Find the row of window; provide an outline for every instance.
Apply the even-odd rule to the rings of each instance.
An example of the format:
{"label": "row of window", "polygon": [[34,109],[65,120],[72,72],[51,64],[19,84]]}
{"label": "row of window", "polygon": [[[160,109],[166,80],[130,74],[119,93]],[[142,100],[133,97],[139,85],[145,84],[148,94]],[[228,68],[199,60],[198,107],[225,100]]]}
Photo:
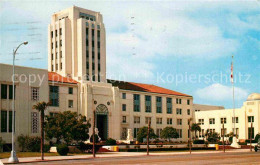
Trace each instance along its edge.
{"label": "row of window", "polygon": [[[89,67],[90,69],[89,64],[90,66],[89,61],[90,61],[89,58],[90,58],[89,55],[89,48],[88,50],[89,44],[89,38],[88,40],[89,33],[89,29],[87,26],[86,31],[86,73],[87,77],[86,75],[86,80],[90,81],[89,71],[90,73]],[[91,29],[92,43],[91,41],[92,49],[92,81],[96,81],[95,68],[95,51],[93,50],[95,50],[94,46],[95,48],[95,40],[94,42],[95,30],[93,29]],[[101,70],[100,57],[100,30],[97,30],[97,40],[98,38],[97,44],[98,50],[97,48],[98,52],[98,82],[102,81],[101,80],[100,75]]]}
{"label": "row of window", "polygon": [[[49,86],[49,94],[50,106],[54,106],[58,107],[59,105],[59,86]],[[68,106],[69,108],[73,108],[73,100],[68,100]],[[73,94],[73,87],[68,87],[68,94]]]}
{"label": "row of window", "polygon": [[[227,123],[227,119],[225,116],[224,118],[220,118],[220,123],[222,124],[226,124]],[[232,123],[239,123],[239,118],[237,117],[232,117]],[[249,123],[254,122],[254,116],[248,116],[248,121]],[[215,124],[215,118],[209,118],[209,124]],[[198,119],[198,123],[201,125],[204,125],[204,119]]]}
{"label": "row of window", "polygon": [[[8,99],[6,98],[10,99],[13,99],[13,85],[1,84],[1,99]],[[15,88],[16,90],[16,85]],[[15,94],[14,97],[15,99]]]}
{"label": "row of window", "polygon": [[[144,104],[146,104],[145,107],[145,112],[150,113],[152,112],[151,104],[152,103],[148,101]],[[162,113],[162,102],[160,101],[161,102],[157,102],[156,107],[156,113]],[[167,114],[172,114],[172,106],[170,105],[168,105],[170,103],[167,103],[167,110]],[[176,108],[176,114],[178,115],[182,115],[182,109],[180,108]],[[134,105],[134,112],[140,112],[140,106]],[[126,104],[122,104],[122,111],[126,111],[127,107],[126,109]],[[187,109],[187,115],[190,115],[191,113],[190,109]]]}
{"label": "row of window", "polygon": [[[178,98],[176,98],[176,104],[182,104],[182,99]],[[140,99],[140,95],[138,94],[134,94],[134,100],[136,100]],[[146,102],[147,101],[151,101],[151,96],[147,95],[145,97]],[[172,98],[167,98],[167,103],[171,104],[172,102]],[[126,99],[126,93],[122,93],[122,99]],[[156,101],[157,101],[161,102],[161,97],[156,97]],[[187,105],[190,105],[190,101],[188,98],[187,103]]]}
{"label": "row of window", "polygon": [[[1,110],[1,132],[4,133],[8,132],[12,132],[12,111],[9,111]],[[14,115],[15,117],[15,112]]]}
{"label": "row of window", "polygon": [[[140,124],[141,120],[141,117],[139,116],[134,116],[134,124]],[[157,118],[156,119],[156,124],[160,124],[159,125],[163,124],[163,118],[159,117]],[[145,117],[145,124],[148,124],[150,120],[151,123],[152,121],[152,117]],[[173,119],[171,118],[167,118],[167,120],[166,120],[168,125],[172,125],[173,123]],[[127,116],[122,116],[122,123],[127,123]],[[177,121],[176,119],[177,125],[182,125],[182,119],[177,119]]]}
{"label": "row of window", "polygon": [[[58,41],[56,41],[55,44],[55,48],[57,48],[58,46]],[[53,41],[51,44],[51,49],[53,49],[54,47]],[[62,40],[60,40],[60,41],[59,44],[60,42],[60,47],[62,47]]]}
{"label": "row of window", "polygon": [[[58,30],[56,28],[55,33],[55,37],[59,36],[58,35]],[[59,34],[61,37],[62,33],[62,28],[60,28],[59,30]],[[52,30],[51,33],[51,38],[53,38],[54,34]]]}

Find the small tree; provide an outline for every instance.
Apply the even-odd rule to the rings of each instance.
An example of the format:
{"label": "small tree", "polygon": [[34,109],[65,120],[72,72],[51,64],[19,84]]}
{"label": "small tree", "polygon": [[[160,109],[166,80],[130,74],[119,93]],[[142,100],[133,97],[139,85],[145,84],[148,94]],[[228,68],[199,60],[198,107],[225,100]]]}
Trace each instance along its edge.
{"label": "small tree", "polygon": [[179,136],[176,129],[172,127],[165,127],[162,131],[161,133],[161,137],[165,139],[169,139],[167,140],[170,141],[170,138],[178,138]]}
{"label": "small tree", "polygon": [[89,137],[88,133],[89,133],[90,124],[89,121],[87,121],[85,116],[79,115],[75,112],[67,111],[64,112],[55,114],[55,116],[46,116],[46,128],[45,133],[46,131],[46,137],[51,140],[51,139],[56,138],[56,143],[59,144],[61,143],[61,139],[65,141],[67,145],[71,143],[73,141],[79,142],[86,141]]}
{"label": "small tree", "polygon": [[219,141],[220,137],[218,133],[214,132],[210,132],[209,131],[208,136],[207,138],[208,142],[215,143]]}
{"label": "small tree", "polygon": [[20,149],[21,147],[21,152],[24,152],[26,148],[27,139],[29,138],[29,137],[22,134],[18,136],[17,139]]}
{"label": "small tree", "polygon": [[200,124],[196,123],[193,123],[191,127],[191,131],[194,131],[195,133],[195,139],[197,139],[197,131],[201,131],[201,129]]}
{"label": "small tree", "polygon": [[[142,127],[142,129],[141,127],[137,133],[137,141],[142,142],[143,142],[143,139],[147,137],[148,131],[148,127]],[[157,137],[156,134],[155,134],[153,129],[151,128],[150,127],[149,137],[152,138],[156,138]]]}
{"label": "small tree", "polygon": [[44,160],[44,120],[45,116],[44,113],[47,108],[49,105],[49,103],[47,103],[43,101],[44,102],[40,102],[33,106],[33,109],[35,109],[39,111],[41,115],[41,159]]}

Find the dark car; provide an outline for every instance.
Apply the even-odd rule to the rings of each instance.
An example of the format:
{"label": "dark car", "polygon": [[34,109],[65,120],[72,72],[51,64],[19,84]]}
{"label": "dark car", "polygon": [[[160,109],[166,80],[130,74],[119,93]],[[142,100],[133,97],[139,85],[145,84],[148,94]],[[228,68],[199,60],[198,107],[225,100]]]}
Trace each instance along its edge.
{"label": "dark car", "polygon": [[260,151],[260,139],[259,139],[257,144],[254,149],[255,149],[255,151],[256,153],[259,149]]}

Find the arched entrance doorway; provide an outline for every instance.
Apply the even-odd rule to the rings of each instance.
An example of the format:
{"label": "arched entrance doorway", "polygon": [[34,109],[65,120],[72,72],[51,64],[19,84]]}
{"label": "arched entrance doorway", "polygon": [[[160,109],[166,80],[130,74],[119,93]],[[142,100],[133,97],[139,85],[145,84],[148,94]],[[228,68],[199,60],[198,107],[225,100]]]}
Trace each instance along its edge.
{"label": "arched entrance doorway", "polygon": [[103,104],[101,104],[96,107],[96,128],[98,128],[99,135],[102,140],[106,140],[108,137],[108,108]]}

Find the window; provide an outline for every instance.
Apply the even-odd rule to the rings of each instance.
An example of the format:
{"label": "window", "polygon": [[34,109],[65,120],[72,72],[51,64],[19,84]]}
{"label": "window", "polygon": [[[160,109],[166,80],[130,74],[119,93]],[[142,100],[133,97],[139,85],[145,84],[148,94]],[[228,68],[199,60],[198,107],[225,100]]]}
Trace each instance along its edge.
{"label": "window", "polygon": [[215,131],[215,129],[209,129],[209,132],[214,133]]}
{"label": "window", "polygon": [[60,51],[60,58],[62,58],[62,51]]}
{"label": "window", "polygon": [[56,70],[58,70],[58,64],[56,64]]}
{"label": "window", "polygon": [[39,88],[35,87],[31,87],[31,100],[36,101],[40,100],[39,99]]}
{"label": "window", "polygon": [[149,124],[149,120],[150,121],[153,119],[151,117],[145,117],[145,124]]}
{"label": "window", "polygon": [[126,104],[122,104],[122,111],[126,111]]}
{"label": "window", "polygon": [[51,31],[51,38],[53,38],[53,31]]}
{"label": "window", "polygon": [[187,105],[190,105],[190,100],[187,100]]}
{"label": "window", "polygon": [[158,124],[162,124],[162,118],[156,118],[156,123]]}
{"label": "window", "polygon": [[73,94],[73,87],[69,87],[68,90],[68,94]]}
{"label": "window", "polygon": [[252,140],[255,136],[254,135],[254,128],[253,126],[251,130],[251,127],[249,127],[248,130],[248,140],[251,136]]}
{"label": "window", "polygon": [[137,138],[137,133],[138,135],[139,128],[134,128],[134,138]]}
{"label": "window", "polygon": [[69,100],[68,102],[68,106],[69,108],[73,108],[73,100]]}
{"label": "window", "polygon": [[182,99],[180,99],[176,98],[176,104],[181,104],[182,103]]}
{"label": "window", "polygon": [[7,85],[5,84],[1,84],[1,99],[7,99]]}
{"label": "window", "polygon": [[209,124],[215,124],[215,118],[210,118],[209,120]]}
{"label": "window", "polygon": [[182,138],[182,129],[176,129],[177,132],[179,136],[179,138]]}
{"label": "window", "polygon": [[126,116],[123,116],[122,119],[122,123],[126,123]]}
{"label": "window", "polygon": [[[13,99],[13,85],[9,85],[9,99]],[[15,88],[14,92],[15,90],[16,92],[16,85],[14,86]],[[15,94],[14,97],[15,99]],[[15,91],[14,93],[16,93]]]}
{"label": "window", "polygon": [[50,100],[50,106],[54,106],[58,107],[59,105],[59,87],[57,86],[49,86],[50,91],[49,95],[50,94],[49,98]]}
{"label": "window", "polygon": [[56,49],[58,46],[58,42],[56,40],[55,45]]}
{"label": "window", "polygon": [[62,46],[62,40],[60,40],[60,46]]}
{"label": "window", "polygon": [[226,118],[221,118],[221,124],[226,124],[227,121]]}
{"label": "window", "polygon": [[172,124],[172,118],[167,118],[167,124],[170,125]]}
{"label": "window", "polygon": [[145,112],[151,112],[151,96],[147,95],[145,95]]}
{"label": "window", "polygon": [[[9,132],[12,132],[12,122],[13,118],[12,113],[13,115],[12,111],[9,111]],[[15,112],[14,114],[14,119],[15,117]],[[15,123],[15,120],[14,121]],[[14,124],[14,126],[15,126],[15,125]],[[14,130],[15,132],[15,129]]]}
{"label": "window", "polygon": [[60,35],[62,35],[62,29],[61,28],[59,29]]}
{"label": "window", "polygon": [[55,56],[56,60],[58,57],[58,53],[56,51]]}
{"label": "window", "polygon": [[39,127],[38,129],[39,125],[39,116],[38,112],[31,112],[31,120],[32,124],[31,127],[32,125],[31,132],[34,133],[38,133]]}
{"label": "window", "polygon": [[140,112],[140,95],[136,94],[134,94],[133,96],[134,100],[133,98],[134,102],[133,105],[134,103],[134,112]]}
{"label": "window", "polygon": [[158,113],[162,113],[162,98],[160,97],[156,97],[156,112]]}
{"label": "window", "polygon": [[53,60],[53,52],[51,55],[51,60]]}
{"label": "window", "polygon": [[55,35],[57,38],[57,30],[55,30]]}
{"label": "window", "polygon": [[201,131],[199,131],[199,137],[201,137],[199,138],[204,137],[204,129],[201,129]]}
{"label": "window", "polygon": [[156,130],[156,134],[160,139],[160,137],[162,130],[161,128],[157,128]]}
{"label": "window", "polygon": [[122,99],[126,99],[126,93],[122,93]]}
{"label": "window", "polygon": [[53,50],[53,43],[51,43],[51,47]]}
{"label": "window", "polygon": [[54,68],[52,64],[51,69],[53,72],[54,70]]}
{"label": "window", "polygon": [[62,63],[60,63],[60,70],[62,70]]}
{"label": "window", "polygon": [[182,113],[182,109],[178,108],[177,107],[176,112],[177,115],[181,115]]}
{"label": "window", "polygon": [[187,115],[190,115],[190,109],[187,109]]}
{"label": "window", "polygon": [[127,137],[127,128],[122,128],[122,133],[121,137],[124,141]]}
{"label": "window", "polygon": [[136,124],[140,124],[140,117],[138,116],[134,116],[134,123]]}
{"label": "window", "polygon": [[177,119],[177,125],[182,125],[182,119]]}
{"label": "window", "polygon": [[234,117],[236,118],[232,117],[232,123],[238,123],[239,122],[238,117]]}
{"label": "window", "polygon": [[167,101],[167,114],[172,114],[172,98],[168,98],[166,99]]}
{"label": "window", "polygon": [[248,116],[248,122],[254,122],[254,116]]}
{"label": "window", "polygon": [[7,111],[3,111],[2,109],[1,114],[1,132],[7,132]]}
{"label": "window", "polygon": [[204,119],[198,119],[198,123],[201,125],[204,125]]}

